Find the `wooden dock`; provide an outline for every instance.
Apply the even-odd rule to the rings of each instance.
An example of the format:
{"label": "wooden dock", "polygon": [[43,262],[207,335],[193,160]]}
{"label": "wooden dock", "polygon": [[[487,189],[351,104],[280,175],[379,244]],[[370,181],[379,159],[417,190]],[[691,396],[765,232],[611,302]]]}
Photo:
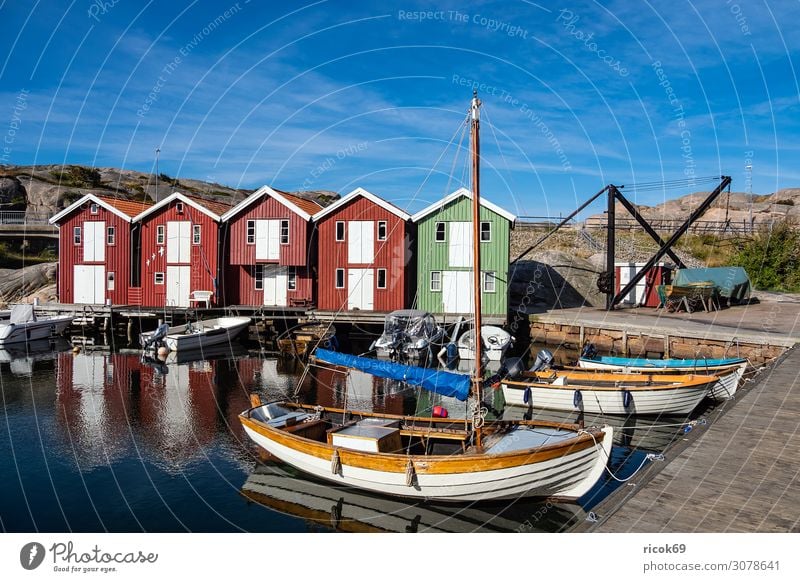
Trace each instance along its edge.
{"label": "wooden dock", "polygon": [[575,531],[622,532],[800,532],[800,471],[796,462],[800,455],[800,441],[797,436],[800,425],[800,348],[798,344],[786,353],[772,366],[763,372],[733,401],[726,402],[710,418],[710,426],[695,428],[676,446],[666,452],[667,463],[653,462],[632,481],[633,485],[624,485],[596,507],[597,523],[581,523]]}

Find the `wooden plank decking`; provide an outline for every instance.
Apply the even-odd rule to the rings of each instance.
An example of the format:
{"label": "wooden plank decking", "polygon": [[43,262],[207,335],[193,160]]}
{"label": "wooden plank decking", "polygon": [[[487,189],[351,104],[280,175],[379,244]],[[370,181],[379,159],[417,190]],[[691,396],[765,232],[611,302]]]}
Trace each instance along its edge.
{"label": "wooden plank decking", "polygon": [[623,488],[596,508],[599,519],[598,523],[580,529],[592,531],[613,532],[800,532],[800,434],[800,346],[795,346],[759,377],[754,385],[735,401],[726,404],[723,413],[681,451],[667,452],[667,464],[653,464],[644,479],[635,488]]}

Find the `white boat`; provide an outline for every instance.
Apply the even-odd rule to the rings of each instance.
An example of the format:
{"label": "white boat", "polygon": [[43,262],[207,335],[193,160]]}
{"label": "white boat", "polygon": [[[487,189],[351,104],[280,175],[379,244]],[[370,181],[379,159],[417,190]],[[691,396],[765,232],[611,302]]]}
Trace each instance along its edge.
{"label": "white boat", "polygon": [[619,374],[577,370],[569,371],[526,372],[520,380],[504,380],[501,384],[506,404],[564,411],[582,411],[597,414],[628,415],[667,415],[688,414],[697,407],[717,381],[715,376],[654,374]]}
{"label": "white boat", "polygon": [[0,345],[4,345],[45,339],[62,334],[72,322],[74,316],[70,315],[37,317],[34,311],[33,305],[20,304],[12,306],[9,320],[0,322]]}
{"label": "white boat", "polygon": [[[483,342],[483,352],[489,361],[501,361],[505,353],[513,344],[513,337],[507,332],[500,327],[488,325],[481,326],[481,335]],[[458,346],[459,358],[463,360],[475,360],[474,339],[474,329],[469,329],[457,341]]]}
{"label": "white boat", "polygon": [[190,322],[184,325],[169,327],[162,325],[156,330],[140,334],[140,343],[144,349],[161,343],[171,351],[194,350],[201,350],[209,347],[227,343],[234,339],[239,334],[251,323],[251,319],[247,317],[222,317],[218,318]]}
{"label": "white boat", "polygon": [[[480,342],[476,342],[475,370],[470,376],[316,349],[313,365],[355,368],[379,377],[391,378],[463,401],[469,400],[467,418],[459,419],[390,415],[284,402],[263,404],[254,396],[253,407],[239,414],[247,436],[274,457],[317,478],[386,495],[451,502],[493,501],[523,497],[553,497],[575,500],[587,493],[603,475],[610,455],[614,430],[609,426],[585,428],[555,423],[519,421],[487,421],[483,393],[484,377]],[[478,112],[480,103],[475,94],[470,108],[471,148],[473,161],[472,222],[473,241],[479,241],[480,228]],[[473,286],[469,291],[473,294],[474,326],[481,328],[480,244],[473,245]]]}
{"label": "white boat", "polygon": [[[599,356],[592,352],[592,357],[582,356],[578,362],[579,367],[588,370],[595,370],[612,371],[624,373],[676,373],[707,374],[717,376],[718,380],[710,391],[709,396],[717,400],[724,400],[732,398],[735,394],[748,365],[748,361],[743,358],[713,359],[702,358],[690,359],[658,359]],[[594,347],[589,345],[584,351],[590,350]]]}

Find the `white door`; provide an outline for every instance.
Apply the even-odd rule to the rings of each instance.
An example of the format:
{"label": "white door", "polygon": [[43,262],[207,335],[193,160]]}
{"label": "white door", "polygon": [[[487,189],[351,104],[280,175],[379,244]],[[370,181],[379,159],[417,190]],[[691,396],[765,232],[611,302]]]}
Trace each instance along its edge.
{"label": "white door", "polygon": [[473,312],[473,303],[472,272],[468,271],[444,271],[442,274],[442,289],[443,311],[447,313],[467,314]]}
{"label": "white door", "polygon": [[167,305],[182,307],[189,307],[191,266],[177,266],[167,265],[166,272],[166,283],[167,287],[166,292]]}
{"label": "white door", "polygon": [[169,221],[167,224],[167,263],[190,263],[190,239],[191,223],[188,221]]}
{"label": "white door", "polygon": [[73,300],[75,303],[101,304],[105,302],[105,267],[101,265],[75,265],[73,275],[74,296]]}
{"label": "white door", "polygon": [[348,224],[348,263],[353,264],[371,264],[374,260],[374,221],[350,221]]}
{"label": "white door", "polygon": [[101,262],[105,260],[105,222],[83,222],[83,229],[84,233],[83,242],[83,258],[84,262]]}
{"label": "white door", "polygon": [[265,267],[263,280],[264,300],[264,304],[272,306],[287,306],[288,268],[270,265]]}
{"label": "white door", "polygon": [[374,271],[371,269],[348,269],[348,309],[357,308],[361,310],[374,310]]}
{"label": "white door", "polygon": [[271,260],[275,260],[279,259],[280,253],[280,220],[256,220],[256,259]]}
{"label": "white door", "polygon": [[471,223],[467,222],[451,222],[449,228],[449,266],[454,267],[472,267],[473,255],[473,236]]}

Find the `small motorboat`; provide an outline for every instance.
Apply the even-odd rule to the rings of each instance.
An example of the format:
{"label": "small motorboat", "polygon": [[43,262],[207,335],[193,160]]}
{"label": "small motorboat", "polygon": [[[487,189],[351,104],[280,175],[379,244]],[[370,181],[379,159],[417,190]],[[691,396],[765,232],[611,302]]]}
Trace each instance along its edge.
{"label": "small motorboat", "polygon": [[326,349],[337,350],[336,329],[331,323],[313,322],[299,325],[280,335],[277,339],[278,348],[283,356],[303,358],[313,351],[315,347],[320,346]]}
{"label": "small motorboat", "polygon": [[140,334],[140,344],[145,349],[155,349],[164,346],[171,351],[192,350],[198,350],[229,342],[241,333],[252,322],[249,317],[223,317],[192,322],[182,325],[170,327],[165,324],[160,325],[156,330]]}
{"label": "small motorboat", "polygon": [[396,360],[414,359],[426,355],[432,347],[443,343],[445,335],[445,329],[438,325],[434,317],[429,312],[418,310],[409,309],[393,311],[386,316],[383,333],[373,344],[372,348],[379,357],[386,357]]}
{"label": "small motorboat", "polygon": [[[483,342],[483,354],[491,361],[501,361],[505,353],[513,344],[514,338],[507,332],[499,327],[488,325],[481,326],[481,335]],[[458,348],[459,358],[463,360],[475,360],[474,334],[474,330],[471,329],[462,334],[458,341]]]}
{"label": "small motorboat", "polygon": [[72,322],[74,316],[70,315],[36,317],[33,305],[25,304],[13,305],[8,320],[0,322],[0,345],[33,341],[50,338],[62,334]]}

